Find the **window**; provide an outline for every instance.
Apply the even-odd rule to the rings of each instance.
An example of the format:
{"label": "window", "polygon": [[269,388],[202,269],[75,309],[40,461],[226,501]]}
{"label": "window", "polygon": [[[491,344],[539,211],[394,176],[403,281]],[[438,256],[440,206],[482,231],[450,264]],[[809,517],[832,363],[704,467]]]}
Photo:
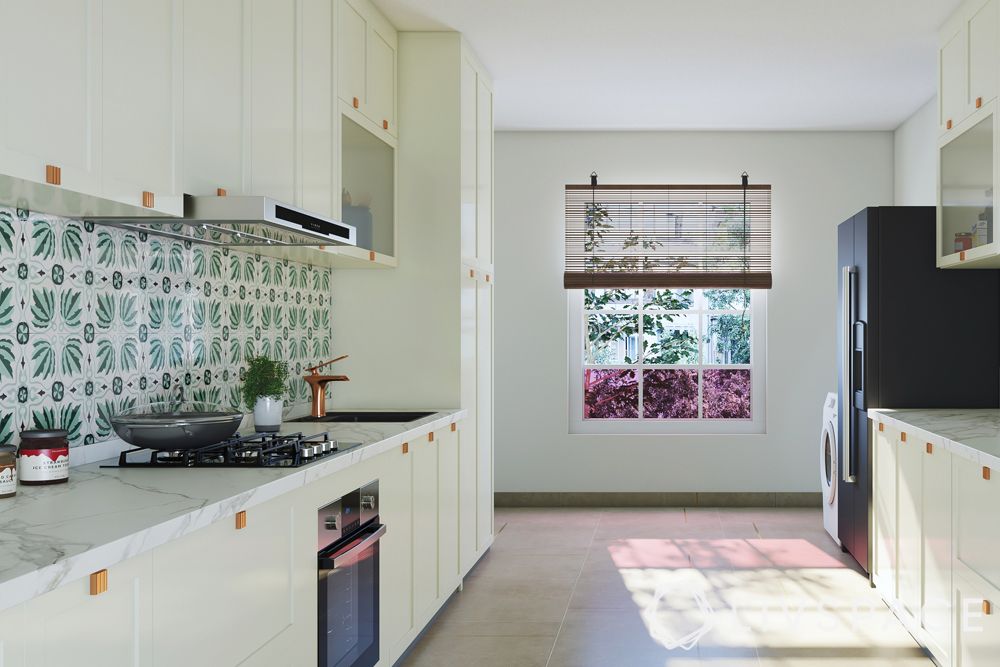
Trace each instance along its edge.
{"label": "window", "polygon": [[763,432],[765,290],[675,288],[671,289],[590,289],[570,291],[570,359],[571,432],[590,433],[748,433]]}

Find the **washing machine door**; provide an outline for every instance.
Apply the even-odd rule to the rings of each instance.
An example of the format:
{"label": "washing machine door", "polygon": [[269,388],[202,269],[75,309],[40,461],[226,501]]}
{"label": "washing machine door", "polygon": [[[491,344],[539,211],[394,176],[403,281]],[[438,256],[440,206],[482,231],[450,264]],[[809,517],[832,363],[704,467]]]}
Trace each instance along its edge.
{"label": "washing machine door", "polygon": [[821,467],[821,479],[823,491],[823,498],[826,505],[835,505],[838,482],[837,440],[835,432],[835,426],[830,422],[826,422],[823,429],[821,441],[820,463]]}

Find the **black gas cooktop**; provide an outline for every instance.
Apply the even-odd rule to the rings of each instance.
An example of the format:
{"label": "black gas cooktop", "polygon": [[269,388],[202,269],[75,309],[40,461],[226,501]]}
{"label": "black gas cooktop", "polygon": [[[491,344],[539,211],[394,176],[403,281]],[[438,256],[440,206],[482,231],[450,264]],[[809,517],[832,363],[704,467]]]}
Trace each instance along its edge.
{"label": "black gas cooktop", "polygon": [[169,451],[144,448],[135,448],[121,452],[117,464],[102,465],[101,468],[154,468],[226,467],[243,468],[286,467],[298,467],[349,449],[360,446],[360,442],[347,442],[331,439],[327,432],[306,436],[301,433],[282,434],[272,433],[260,433],[243,436],[236,436],[215,444],[195,449]]}

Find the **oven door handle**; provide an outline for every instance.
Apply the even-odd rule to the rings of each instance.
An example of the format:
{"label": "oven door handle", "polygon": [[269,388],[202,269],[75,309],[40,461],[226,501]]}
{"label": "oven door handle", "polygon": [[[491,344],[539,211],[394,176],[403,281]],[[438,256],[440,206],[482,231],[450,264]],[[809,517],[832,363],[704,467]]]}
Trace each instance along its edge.
{"label": "oven door handle", "polygon": [[359,542],[347,550],[332,557],[319,557],[319,570],[335,570],[355,564],[358,560],[359,555],[364,551],[379,541],[386,533],[386,526],[382,523],[365,530],[368,534]]}

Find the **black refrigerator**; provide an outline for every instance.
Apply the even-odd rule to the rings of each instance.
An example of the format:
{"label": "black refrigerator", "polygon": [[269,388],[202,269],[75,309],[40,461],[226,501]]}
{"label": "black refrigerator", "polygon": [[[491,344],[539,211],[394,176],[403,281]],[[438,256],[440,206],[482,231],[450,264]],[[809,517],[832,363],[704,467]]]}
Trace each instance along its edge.
{"label": "black refrigerator", "polygon": [[871,438],[868,408],[1000,408],[1000,270],[937,269],[935,211],[934,207],[872,207],[863,210],[838,226],[838,434],[839,446],[838,515],[841,546],[870,572],[870,523],[872,496]]}

